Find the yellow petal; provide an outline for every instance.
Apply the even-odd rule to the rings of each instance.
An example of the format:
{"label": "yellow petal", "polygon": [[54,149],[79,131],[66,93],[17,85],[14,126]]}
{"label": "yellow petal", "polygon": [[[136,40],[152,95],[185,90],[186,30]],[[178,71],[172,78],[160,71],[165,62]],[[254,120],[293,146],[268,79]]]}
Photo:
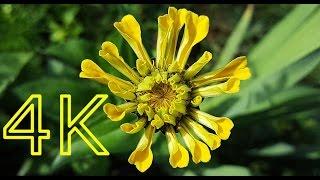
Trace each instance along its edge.
{"label": "yellow petal", "polygon": [[168,114],[164,114],[163,116],[163,120],[166,124],[167,123],[171,124],[175,126],[176,124],[175,117]]}
{"label": "yellow petal", "polygon": [[203,98],[202,97],[198,95],[199,96],[194,97],[191,101],[192,106],[195,107],[199,106],[202,102]]}
{"label": "yellow petal", "polygon": [[174,131],[172,127],[173,126],[168,126],[166,130],[166,135],[168,143],[169,155],[170,153],[169,161],[170,165],[174,168],[182,168],[187,166],[189,162],[189,155],[186,149],[178,142]]}
{"label": "yellow petal", "polygon": [[131,155],[129,157],[128,161],[130,164],[134,164],[139,171],[143,173],[144,172],[148,169],[149,169],[152,163],[153,159],[153,154],[150,148],[146,148],[145,150],[141,151],[133,151]]}
{"label": "yellow petal", "polygon": [[194,87],[197,87],[207,85],[213,83],[213,82],[224,81],[231,78],[237,78],[235,79],[245,80],[251,77],[250,69],[247,66],[247,59],[244,55],[233,60],[224,67],[208,73],[199,76],[191,81]]}
{"label": "yellow petal", "polygon": [[235,78],[231,78],[226,82],[209,86],[196,89],[193,91],[194,95],[199,95],[203,97],[213,97],[222,94],[226,93],[230,94],[231,93],[235,93],[239,92],[240,88],[240,80]]}
{"label": "yellow petal", "polygon": [[132,112],[136,110],[136,103],[127,103],[117,106],[113,104],[107,103],[104,106],[104,112],[107,114],[108,118],[112,120],[113,121],[119,121],[123,119],[126,114]]}
{"label": "yellow petal", "polygon": [[134,100],[136,97],[136,95],[132,92],[134,89],[135,88],[125,89],[125,87],[121,87],[121,84],[117,84],[116,82],[110,81],[108,84],[108,86],[111,92],[117,96],[118,96],[124,99],[130,100]]}
{"label": "yellow petal", "polygon": [[113,43],[106,41],[108,42],[104,42],[101,47],[102,49],[99,51],[99,55],[109,62],[112,66],[127,77],[132,81],[137,84],[140,80],[140,76],[126,63],[125,63],[123,59],[119,54],[117,47]]}
{"label": "yellow petal", "polygon": [[181,9],[177,10],[177,9],[173,7],[169,7],[168,10],[168,14],[171,20],[173,20],[172,27],[169,32],[168,42],[167,47],[167,53],[165,63],[165,68],[169,66],[174,60],[176,52],[176,48],[179,35],[179,33],[181,29],[185,23],[187,14],[190,13],[185,9]]}
{"label": "yellow petal", "polygon": [[174,116],[175,116],[179,113],[186,114],[186,106],[185,101],[180,101],[176,100],[172,103],[171,104],[169,109],[169,113]]}
{"label": "yellow petal", "polygon": [[211,157],[211,155],[208,146],[202,142],[194,138],[187,128],[186,129],[180,126],[178,129],[180,133],[184,140],[184,141],[188,148],[192,156],[192,158],[193,162],[197,164],[197,163],[202,162],[206,162],[210,161]]}
{"label": "yellow petal", "polygon": [[217,149],[220,145],[221,144],[221,140],[217,135],[210,133],[201,125],[194,121],[188,117],[185,117],[183,120],[182,125],[189,129],[192,129],[195,134],[204,142],[209,146],[211,150]]}
{"label": "yellow petal", "polygon": [[151,107],[146,103],[139,103],[137,106],[137,112],[141,115],[146,114],[148,116],[148,120],[150,121],[154,119],[154,116],[155,114],[152,107]]}
{"label": "yellow petal", "polygon": [[147,91],[152,89],[155,83],[155,81],[154,77],[150,76],[148,76],[144,78],[138,86],[137,91]]}
{"label": "yellow petal", "polygon": [[143,129],[146,123],[146,118],[142,118],[140,119],[134,123],[125,123],[120,126],[121,130],[126,133],[131,134],[137,133],[138,132],[142,129]]}
{"label": "yellow petal", "polygon": [[145,93],[147,94],[139,95],[137,99],[138,99],[139,102],[148,102],[151,98],[151,94],[149,93]]}
{"label": "yellow petal", "polygon": [[154,116],[154,120],[151,121],[151,125],[157,129],[159,129],[164,125],[164,121],[156,114]]}
{"label": "yellow petal", "polygon": [[137,148],[133,151],[128,160],[128,161],[130,164],[134,164],[136,167],[140,172],[144,172],[151,166],[153,158],[153,155],[151,150],[152,140],[155,130],[150,124],[145,130],[145,131],[137,146]]}
{"label": "yellow petal", "polygon": [[87,59],[86,59],[82,61],[81,65],[81,69],[82,71],[79,76],[82,78],[86,78],[93,79],[103,84],[109,85],[107,84],[112,81],[113,82],[117,83],[120,86],[125,89],[135,89],[135,86],[131,83],[129,82],[104,72],[100,67],[91,60]]}
{"label": "yellow petal", "polygon": [[132,15],[125,15],[120,22],[115,22],[114,25],[116,28],[124,38],[129,44],[134,51],[138,58],[139,59],[145,62],[147,67],[149,70],[153,70],[153,65],[147,52],[144,47],[142,43],[140,25]]}
{"label": "yellow petal", "polygon": [[181,79],[181,77],[177,74],[175,74],[169,78],[168,81],[170,84],[174,84],[178,83]]}
{"label": "yellow petal", "polygon": [[188,79],[186,80],[193,78],[212,58],[212,54],[210,52],[206,51],[205,51],[203,55],[192,65],[187,69],[184,75],[185,79]]}
{"label": "yellow petal", "polygon": [[148,106],[147,107],[145,111],[146,115],[148,116],[148,120],[152,120],[154,117],[155,113],[152,107]]}
{"label": "yellow petal", "polygon": [[147,108],[148,106],[148,104],[144,103],[139,103],[137,107],[137,113],[138,111],[139,115],[143,115],[143,114]]}
{"label": "yellow petal", "polygon": [[167,15],[160,16],[158,19],[158,30],[157,45],[157,49],[156,66],[160,69],[164,69],[165,65],[167,46],[168,44],[169,34],[172,30],[173,20],[166,14]]}
{"label": "yellow petal", "polygon": [[150,70],[147,65],[146,62],[140,59],[137,59],[136,64],[137,69],[140,75],[144,77],[147,76],[150,72]]}
{"label": "yellow petal", "polygon": [[192,12],[191,13],[187,15],[186,22],[186,24],[183,37],[181,43],[177,56],[177,61],[179,64],[180,69],[180,73],[184,68],[187,62],[188,58],[193,46],[200,42],[203,38],[204,39],[207,34],[209,30],[209,19],[207,16],[203,16],[203,15],[199,16]]}
{"label": "yellow petal", "polygon": [[196,109],[192,108],[190,112],[190,114],[193,118],[194,119],[201,124],[215,131],[218,136],[222,139],[225,140],[229,138],[231,132],[230,132],[233,127],[234,126],[232,121],[229,118],[225,117],[216,117],[201,111]]}
{"label": "yellow petal", "polygon": [[180,69],[178,62],[177,61],[173,61],[168,68],[168,72],[171,73],[179,72],[179,67]]}

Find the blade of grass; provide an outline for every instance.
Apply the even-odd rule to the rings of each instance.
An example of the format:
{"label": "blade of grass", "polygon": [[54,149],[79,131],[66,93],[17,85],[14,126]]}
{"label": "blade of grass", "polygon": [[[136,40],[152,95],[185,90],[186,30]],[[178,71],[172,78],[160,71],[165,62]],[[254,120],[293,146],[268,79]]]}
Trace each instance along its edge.
{"label": "blade of grass", "polygon": [[260,61],[261,57],[268,57],[268,55],[272,54],[279,47],[289,38],[290,38],[295,31],[300,28],[302,24],[304,24],[307,19],[318,9],[319,9],[319,5],[313,5],[310,4],[306,5],[297,5],[295,9],[292,11],[271,30],[259,43],[260,44],[256,45],[249,55],[250,59],[250,62]]}
{"label": "blade of grass", "polygon": [[227,41],[227,42],[218,59],[216,67],[220,67],[228,63],[228,61],[230,61],[237,52],[239,48],[239,47],[244,39],[246,33],[253,15],[254,7],[253,5],[248,5],[244,12],[242,16],[231,35]]}

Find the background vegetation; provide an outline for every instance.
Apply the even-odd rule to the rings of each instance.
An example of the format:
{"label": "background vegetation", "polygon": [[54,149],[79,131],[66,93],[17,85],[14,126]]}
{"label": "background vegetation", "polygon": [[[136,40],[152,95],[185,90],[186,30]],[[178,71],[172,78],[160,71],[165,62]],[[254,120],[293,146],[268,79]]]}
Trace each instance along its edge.
{"label": "background vegetation", "polygon": [[[236,56],[247,55],[253,76],[250,80],[241,84],[241,93],[234,95],[228,95],[206,100],[201,108],[218,116],[226,115],[232,118],[235,124],[230,140],[223,142],[220,148],[212,152],[212,159],[209,163],[189,166],[184,169],[172,169],[169,164],[165,138],[160,136],[152,147],[155,156],[153,166],[144,174],[163,175],[320,175],[320,90],[320,31],[319,27],[320,17],[320,5],[182,5],[175,5],[209,16],[211,25],[208,37],[193,49],[190,60],[196,59],[206,49],[214,53],[214,59],[204,72],[222,66]],[[143,41],[150,54],[154,53],[157,30],[157,17],[166,13],[168,5],[8,5],[2,4],[0,8],[0,115],[1,132],[4,125],[32,93],[41,93],[43,97],[44,127],[51,129],[51,139],[44,142],[44,153],[42,157],[30,157],[29,152],[29,141],[12,141],[0,139],[1,175],[46,175],[50,174],[101,175],[140,175],[136,169],[126,161],[141,135],[126,135],[119,130],[119,124],[110,122],[100,109],[88,122],[89,126],[113,155],[106,157],[96,157],[79,138],[73,142],[73,155],[69,158],[58,156],[59,140],[59,93],[72,93],[73,113],[77,113],[96,93],[108,93],[106,87],[91,81],[78,78],[81,60],[88,58],[95,60],[108,72],[119,74],[97,55],[103,41],[110,40],[118,45],[121,54],[130,65],[134,65],[136,58],[133,52],[112,25],[127,13],[133,14],[139,21],[143,32]],[[117,104],[120,100],[111,95],[107,100]]]}

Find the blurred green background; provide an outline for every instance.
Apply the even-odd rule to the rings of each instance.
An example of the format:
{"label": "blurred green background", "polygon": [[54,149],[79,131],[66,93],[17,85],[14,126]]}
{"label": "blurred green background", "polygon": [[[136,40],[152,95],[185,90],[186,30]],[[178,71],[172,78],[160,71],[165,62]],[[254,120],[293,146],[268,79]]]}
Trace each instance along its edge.
{"label": "blurred green background", "polygon": [[[233,119],[235,125],[229,140],[223,142],[220,148],[212,152],[212,160],[208,163],[195,165],[191,162],[186,169],[172,169],[168,162],[167,146],[164,136],[159,134],[153,146],[154,158],[152,166],[144,175],[300,175],[320,175],[320,50],[320,5],[185,5],[172,5],[178,8],[186,8],[200,14],[207,15],[210,19],[210,30],[208,35],[191,53],[190,62],[199,57],[206,49],[214,53],[214,60],[203,71],[207,71],[223,66],[236,56],[247,55],[253,76],[250,80],[242,83],[240,93],[208,99],[202,104],[202,109],[216,116],[227,116]],[[30,95],[34,93],[41,93],[43,97],[43,115],[44,127],[51,129],[51,139],[44,141],[44,152],[42,157],[31,157],[29,153],[30,149],[30,142],[26,140],[13,141],[0,139],[0,153],[1,175],[46,175],[53,174],[76,175],[141,175],[127,160],[137,143],[141,135],[126,135],[119,130],[119,123],[110,122],[100,109],[87,123],[89,127],[111,153],[109,157],[97,157],[78,137],[73,140],[72,156],[68,158],[59,156],[59,93],[68,93],[72,94],[72,111],[76,115],[96,93],[109,93],[106,87],[91,81],[78,78],[81,60],[91,58],[108,72],[120,75],[97,54],[103,41],[109,40],[117,44],[123,57],[132,67],[135,63],[135,55],[113,26],[113,22],[118,21],[125,15],[129,13],[134,15],[141,25],[143,41],[149,53],[154,57],[157,32],[157,17],[166,13],[169,5],[140,5],[136,4],[112,5],[19,5],[1,4],[0,9],[0,121],[2,135],[2,128]],[[114,103],[121,102],[117,97],[110,96],[107,101]],[[127,120],[134,118],[130,116]]]}

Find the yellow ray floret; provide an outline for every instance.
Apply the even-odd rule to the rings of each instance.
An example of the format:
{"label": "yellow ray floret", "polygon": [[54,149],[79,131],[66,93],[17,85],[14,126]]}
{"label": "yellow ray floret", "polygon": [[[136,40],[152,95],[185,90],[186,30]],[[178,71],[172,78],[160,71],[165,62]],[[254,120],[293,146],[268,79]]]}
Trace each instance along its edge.
{"label": "yellow ray floret", "polygon": [[234,125],[232,121],[228,118],[224,117],[216,117],[201,111],[196,109],[192,108],[190,112],[190,114],[193,118],[194,119],[201,124],[215,131],[218,136],[223,140],[225,140],[229,138],[231,131]]}
{"label": "yellow ray floret", "polygon": [[228,79],[233,78],[241,80],[245,80],[251,77],[250,69],[247,66],[247,59],[244,55],[233,60],[229,63],[223,68],[204,74],[199,76],[191,81],[195,87],[197,87],[207,85],[214,82],[227,80]]}
{"label": "yellow ray floret", "polygon": [[123,58],[120,56],[117,47],[112,43],[107,41],[102,44],[101,49],[99,52],[99,55],[109,62],[112,66],[127,77],[133,82],[136,84],[139,83],[140,79],[140,77],[128,64],[124,62]]}
{"label": "yellow ray floret", "polygon": [[147,121],[147,119],[145,118],[141,118],[134,123],[125,123],[120,126],[121,130],[126,133],[131,134],[137,133],[138,132],[143,129]]}
{"label": "yellow ray floret", "polygon": [[190,52],[191,54],[192,47],[198,43],[205,38],[209,30],[209,19],[207,16],[201,15],[200,16],[192,12],[191,12],[187,15],[185,28],[183,36],[178,52],[177,57],[177,61],[179,65],[179,69],[181,72],[184,68],[187,62]]}
{"label": "yellow ray floret", "polygon": [[170,126],[168,126],[166,131],[166,135],[168,143],[169,155],[170,153],[169,161],[170,165],[174,168],[182,168],[187,166],[189,162],[189,156],[187,150],[179,143],[177,139],[174,131],[172,127]]}
{"label": "yellow ray floret", "polygon": [[202,126],[194,121],[188,117],[185,117],[183,121],[182,126],[185,128],[192,129],[195,134],[204,142],[209,146],[211,150],[217,149],[221,144],[221,139],[216,135],[209,132]]}
{"label": "yellow ray floret", "polygon": [[153,159],[153,154],[151,150],[152,141],[153,135],[155,131],[155,127],[154,129],[150,124],[145,130],[145,131],[137,146],[137,147],[131,154],[128,160],[130,164],[134,164],[136,167],[140,172],[144,172],[151,166]]}
{"label": "yellow ray floret", "polygon": [[125,15],[120,22],[119,22],[114,23],[114,25],[124,38],[129,44],[134,51],[138,58],[139,59],[145,62],[146,65],[149,70],[153,70],[153,65],[147,52],[142,43],[140,26],[136,19],[131,15]]}
{"label": "yellow ray floret", "polygon": [[108,103],[104,105],[104,111],[107,115],[112,121],[119,121],[123,119],[127,112],[128,113],[135,111],[136,109],[137,104],[135,103],[131,103],[129,102],[118,106],[117,106],[113,104]]}
{"label": "yellow ray floret", "polygon": [[191,134],[188,129],[186,129],[181,126],[179,126],[178,129],[182,137],[183,137],[184,141],[188,148],[192,156],[192,158],[193,162],[197,164],[200,162],[206,162],[210,161],[211,157],[210,151],[207,145],[200,141],[194,138]]}

